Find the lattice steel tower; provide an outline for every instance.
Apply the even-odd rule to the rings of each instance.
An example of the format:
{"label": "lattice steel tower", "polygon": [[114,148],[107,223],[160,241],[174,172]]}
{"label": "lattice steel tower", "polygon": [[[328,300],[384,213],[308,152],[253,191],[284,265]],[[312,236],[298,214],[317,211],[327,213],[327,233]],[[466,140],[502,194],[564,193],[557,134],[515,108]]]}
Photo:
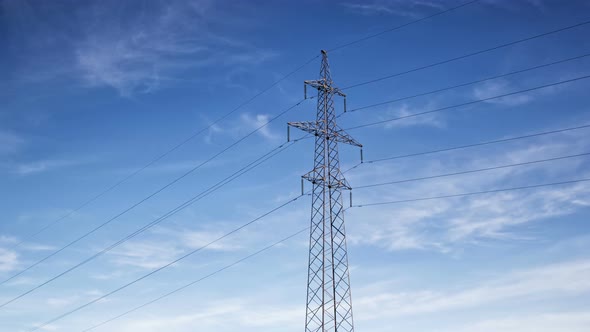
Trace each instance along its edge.
{"label": "lattice steel tower", "polygon": [[305,332],[354,332],[348,261],[342,199],[342,190],[351,188],[342,174],[339,163],[338,143],[345,143],[361,147],[362,146],[337,126],[334,105],[334,96],[338,95],[346,98],[345,94],[333,85],[326,51],[322,51],[322,60],[319,80],[305,81],[304,87],[310,86],[318,90],[317,101],[317,116],[315,122],[290,122],[289,125],[315,135],[315,154],[314,169],[302,177],[313,184],[307,298],[306,323]]}

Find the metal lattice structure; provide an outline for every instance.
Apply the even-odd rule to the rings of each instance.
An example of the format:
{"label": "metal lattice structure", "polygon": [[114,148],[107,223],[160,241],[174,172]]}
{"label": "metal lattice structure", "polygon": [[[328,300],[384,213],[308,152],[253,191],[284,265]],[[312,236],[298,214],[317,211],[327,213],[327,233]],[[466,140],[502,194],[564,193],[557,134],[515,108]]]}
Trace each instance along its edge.
{"label": "metal lattice structure", "polygon": [[322,60],[319,80],[305,81],[304,87],[310,86],[318,90],[317,101],[317,117],[315,122],[290,122],[289,125],[315,135],[315,156],[314,169],[302,177],[313,184],[307,296],[306,324],[305,332],[354,332],[350,283],[342,198],[342,191],[351,189],[340,169],[338,149],[338,143],[345,143],[361,147],[362,146],[337,126],[334,99],[335,95],[346,97],[344,93],[333,85],[326,51],[322,51]]}

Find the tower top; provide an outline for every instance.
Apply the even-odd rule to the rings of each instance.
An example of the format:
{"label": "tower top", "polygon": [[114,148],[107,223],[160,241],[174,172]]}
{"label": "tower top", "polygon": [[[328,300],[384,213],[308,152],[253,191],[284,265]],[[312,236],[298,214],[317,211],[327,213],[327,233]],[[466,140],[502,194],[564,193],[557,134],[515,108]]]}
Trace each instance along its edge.
{"label": "tower top", "polygon": [[323,55],[327,55],[327,51],[325,50],[321,50],[321,52]]}

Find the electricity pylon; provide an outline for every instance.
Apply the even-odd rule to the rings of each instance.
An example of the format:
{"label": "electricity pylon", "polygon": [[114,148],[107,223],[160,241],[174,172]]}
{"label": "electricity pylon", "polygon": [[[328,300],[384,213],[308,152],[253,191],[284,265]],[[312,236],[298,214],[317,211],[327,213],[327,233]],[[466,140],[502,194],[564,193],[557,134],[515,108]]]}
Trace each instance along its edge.
{"label": "electricity pylon", "polygon": [[342,199],[342,190],[351,190],[339,167],[338,143],[345,143],[360,147],[363,146],[337,126],[334,105],[334,95],[346,97],[344,93],[333,85],[326,51],[321,50],[322,60],[319,80],[305,81],[304,87],[310,86],[318,90],[317,101],[317,116],[315,122],[290,122],[289,125],[315,135],[315,154],[314,169],[301,177],[313,183],[307,298],[306,321],[305,332],[354,332],[350,283]]}

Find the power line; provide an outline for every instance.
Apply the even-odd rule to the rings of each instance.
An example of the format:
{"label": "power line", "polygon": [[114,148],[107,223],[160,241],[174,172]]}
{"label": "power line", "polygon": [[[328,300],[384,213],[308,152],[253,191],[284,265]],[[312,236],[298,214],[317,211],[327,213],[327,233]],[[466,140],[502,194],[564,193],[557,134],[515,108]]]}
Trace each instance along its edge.
{"label": "power line", "polygon": [[184,209],[205,197],[209,195],[268,160],[301,140],[301,138],[292,141],[287,144],[283,144],[273,149],[244,167],[204,191],[203,191],[165,214],[142,227],[82,261],[49,279],[4,303],[0,307],[3,307],[23,297],[71,272],[110,251],[140,234],[162,222]]}
{"label": "power line", "polygon": [[309,226],[293,234],[278,241],[259,250],[232,263],[221,268],[192,282],[186,284],[154,299],[133,308],[123,313],[102,322],[84,330],[81,332],[87,332],[107,324],[134,312],[170,296],[209,278],[260,254],[271,249],[276,246],[285,242],[308,230]]}
{"label": "power line", "polygon": [[[541,132],[525,135],[487,141],[451,147],[405,154],[382,158],[364,161],[364,164],[368,164],[381,162],[399,159],[425,155],[438,153],[462,149],[506,142],[554,134],[576,130],[590,128],[590,124],[580,126],[565,128]],[[344,171],[347,172],[356,168],[362,164],[360,163]]]}
{"label": "power line", "polygon": [[[144,202],[158,193],[189,174],[196,169],[193,169],[175,180],[151,195],[142,200],[105,223],[87,233],[58,250],[47,256],[46,257],[0,283],[0,285],[18,276],[34,267],[50,258],[98,230],[130,210]],[[316,56],[295,70],[271,85],[270,87],[256,95],[236,108],[232,112],[225,115],[213,123],[208,127],[195,134],[185,141],[176,146],[171,150],[166,153],[135,173],[129,176],[130,177],[138,173],[149,166],[181,146],[197,135],[211,126],[222,120],[238,109],[242,107],[256,98],[260,95],[305,66],[318,57]],[[364,40],[375,37],[375,36],[361,38]],[[214,158],[227,150],[224,150],[212,158]],[[442,14],[442,12],[436,15],[431,15],[430,17],[436,16]],[[392,29],[382,32],[392,31],[399,28]],[[429,17],[421,19],[415,21],[418,22]],[[348,45],[343,45],[338,48],[346,47]],[[0,305],[0,308],[7,304],[7,303]],[[41,232],[51,226],[49,226],[40,231]],[[457,9],[463,6],[459,6],[453,9]],[[196,167],[201,167],[204,163]],[[84,204],[84,206],[90,203],[90,202]],[[239,141],[232,145],[233,146],[239,142]],[[100,193],[101,197],[104,193]],[[403,26],[409,25],[408,23]],[[109,189],[110,190],[115,189],[113,188]],[[360,42],[361,40],[355,41]],[[126,180],[124,179],[121,183]],[[206,163],[212,159],[205,162]],[[92,199],[97,199],[98,197]],[[446,12],[451,11],[447,10]],[[78,210],[74,210],[73,212]]]}
{"label": "power line", "polygon": [[[271,88],[315,60],[319,56],[316,56],[282,78],[274,83],[266,89],[254,96],[214,122],[209,126],[194,134],[145,166],[137,171],[128,176],[105,191],[96,196],[79,207],[51,224],[44,227],[39,231],[32,236],[34,236],[49,228],[54,224],[64,219],[92,202],[113,189],[122,183],[164,157],[168,154],[177,149],[201,133],[217,123],[221,121],[237,110],[246,105]],[[98,230],[146,201],[190,174],[240,142],[249,136],[249,135],[239,140],[211,158],[192,169],[145,198],[141,200],[103,224],[85,234],[63,247],[8,278],[0,282],[1,285],[15,278],[50,258]],[[381,32],[381,34],[401,28],[406,26],[462,7],[478,1],[472,1],[439,13],[435,15],[428,16],[398,27]],[[359,39],[348,44],[337,47],[338,49],[371,38],[378,36],[374,35]],[[270,122],[277,118],[272,118]],[[300,102],[295,105],[301,104],[301,100]],[[19,244],[24,243],[22,240]]]}
{"label": "power line", "polygon": [[58,316],[30,330],[30,332],[38,330],[46,326],[87,307],[108,297],[140,281],[145,279],[158,272],[171,266],[216,243],[241,230],[263,218],[283,208],[288,205],[293,203],[306,195],[301,195],[291,199],[280,205],[268,211],[246,223],[210,242],[205,245],[191,251],[170,262],[163,265],[138,278],[103,295],[76,308]]}
{"label": "power line", "polygon": [[60,273],[11,299],[0,306],[0,308],[9,304],[60,278],[110,251],[162,222],[184,209],[212,193],[236,179],[242,175],[255,168],[264,162],[293,145],[301,139],[299,139],[273,149],[241,169],[232,174],[211,187],[195,196],[163,215],[107,247]]}
{"label": "power line", "polygon": [[590,181],[590,179],[578,179],[572,180],[559,182],[540,184],[507,188],[495,189],[483,191],[464,193],[418,198],[400,200],[370,203],[361,204],[352,206],[353,208],[357,208],[371,206],[384,205],[404,203],[412,202],[433,200],[450,198],[461,197],[485,194],[502,192],[520,190],[537,188],[544,187],[561,185],[579,183],[583,182]]}
{"label": "power line", "polygon": [[568,58],[523,69],[493,76],[469,82],[451,86],[425,92],[408,96],[398,98],[365,106],[348,110],[346,113],[341,113],[339,116],[349,113],[384,105],[427,95],[433,94],[458,88],[476,84],[521,73],[555,65],[579,59],[590,56],[590,52],[582,55]]}
{"label": "power line", "polygon": [[[277,85],[302,69],[318,58],[319,54],[308,60],[261,91],[245,101],[207,126],[195,132],[185,139],[181,141],[165,152],[153,159],[143,166],[129,174],[123,178],[79,205],[75,208],[62,216],[50,222],[43,226],[38,230],[28,235],[26,235],[17,243],[10,248],[11,250],[17,248],[29,239],[33,238],[87,206],[118,187],[127,181],[175,151],[218,123],[224,120],[237,111],[250,103]],[[344,48],[361,42],[423,21],[455,10],[476,2],[481,0],[475,0],[432,14],[389,29],[384,30],[378,33],[360,38],[338,46],[331,49],[332,51]],[[4,280],[0,285],[5,282]]]}
{"label": "power line", "polygon": [[185,208],[205,197],[252,169],[294,144],[293,142],[285,147],[282,145],[273,149],[241,169],[212,186],[173,209],[149,223],[107,247],[60,273],[11,299],[11,300],[2,304],[0,308],[9,304],[23,297],[48,284],[84,265],[99,257],[158,224],[179,212]]}
{"label": "power line", "polygon": [[[230,180],[225,183],[223,182],[235,175],[234,179],[242,175],[240,172],[257,162],[284,145],[283,144],[264,155],[213,186],[197,195],[158,218],[152,222],[136,231],[130,235],[109,247],[69,269],[46,281],[34,287],[14,298],[0,305],[1,308],[17,300],[39,288],[55,280],[63,275],[92,260],[105,252],[110,250],[115,247],[160,222],[164,220],[218,189],[222,186],[233,180]],[[114,220],[113,218],[100,225],[89,232],[73,241],[22,271],[4,281],[5,282],[14,278],[46,260],[50,258],[98,230]],[[272,121],[276,119],[301,103],[300,102],[288,108],[278,115],[271,119],[265,124],[259,127],[239,140],[235,142],[227,148],[225,150],[261,129]],[[298,141],[296,140],[289,144],[285,149]],[[251,170],[262,162],[250,168]],[[123,214],[124,212],[115,217],[115,218]],[[262,161],[269,160],[270,157]]]}
{"label": "power line", "polygon": [[347,130],[353,130],[362,128],[381,124],[404,119],[419,116],[443,111],[484,102],[487,101],[510,96],[555,86],[573,82],[590,78],[590,75],[586,75],[578,77],[553,83],[538,86],[517,91],[494,96],[453,105],[422,112],[415,113],[397,117],[351,127],[344,129]]}
{"label": "power line", "polygon": [[[2,283],[9,281],[50,258],[98,230],[122,215],[168,187],[189,174],[197,168],[207,163],[239,143],[291,109],[299,105],[303,100],[287,109],[272,119],[264,125],[258,128],[226,148],[220,152],[183,175],[142,200],[111,219],[95,228],[82,236],[30,266],[5,280]],[[557,85],[588,78],[590,75],[532,88],[478,100],[428,111],[409,115],[392,119],[384,120],[372,123],[357,126],[346,129],[349,130],[356,129],[410,117],[435,112],[472,104],[525,92]],[[16,299],[14,299],[1,305],[0,308],[1,308]]]}
{"label": "power line", "polygon": [[448,13],[469,5],[481,1],[479,0],[470,1],[466,2],[454,7],[449,8],[445,10],[440,11],[431,15],[426,16],[395,27],[387,29],[371,35],[366,36],[350,42],[340,45],[328,50],[330,52],[338,50],[364,41],[370,39],[377,37],[386,33],[394,31],[423,21],[428,19]]}
{"label": "power line", "polygon": [[521,39],[482,50],[445,60],[412,69],[378,78],[348,86],[341,89],[342,90],[346,90],[392,78],[434,67],[470,57],[506,47],[543,37],[585,25],[590,24],[590,21],[583,22],[547,32]]}
{"label": "power line", "polygon": [[[185,139],[178,143],[170,149],[153,159],[143,166],[129,174],[106,189],[100,192],[91,198],[57,219],[50,222],[38,230],[26,236],[10,249],[15,249],[27,240],[35,237],[41,233],[92,203],[143,171],[189,142],[207,130],[214,126],[253,101],[286,79],[302,69],[320,56],[315,56],[304,63],[292,71],[282,77],[261,91],[245,101],[207,126],[195,132]],[[0,282],[0,285],[11,279]]]}
{"label": "power line", "polygon": [[[115,293],[152,275],[165,268],[170,266],[204,248],[213,244],[218,241],[256,221],[273,212],[293,202],[303,196],[299,196],[293,199],[255,219],[235,230],[208,244],[204,247],[200,248],[188,253],[181,257],[165,265],[110,292],[87,303],[56,317],[34,328],[30,332],[36,331],[46,326],[87,307]],[[543,187],[578,183],[590,181],[590,179],[578,179],[573,180],[549,183],[532,185],[497,189],[475,192],[428,197],[384,202],[362,204],[352,206],[355,208],[370,206],[403,203],[430,200],[477,195],[484,194],[511,191],[538,188]],[[88,331],[102,325],[128,314],[181,290],[203,279],[201,279],[186,285],[163,296],[133,309],[129,311],[84,331]],[[221,271],[212,273],[218,273],[228,268],[221,268]],[[305,228],[297,233],[305,232]],[[239,261],[230,265],[231,266],[238,264]],[[295,234],[290,237],[297,235]]]}
{"label": "power line", "polygon": [[379,183],[372,184],[360,186],[356,187],[355,189],[369,188],[388,185],[404,183],[439,178],[461,175],[488,171],[522,166],[567,159],[585,156],[590,155],[590,152],[577,154],[557,157],[517,163],[503,165],[470,170],[449,173],[436,175],[413,178]]}

